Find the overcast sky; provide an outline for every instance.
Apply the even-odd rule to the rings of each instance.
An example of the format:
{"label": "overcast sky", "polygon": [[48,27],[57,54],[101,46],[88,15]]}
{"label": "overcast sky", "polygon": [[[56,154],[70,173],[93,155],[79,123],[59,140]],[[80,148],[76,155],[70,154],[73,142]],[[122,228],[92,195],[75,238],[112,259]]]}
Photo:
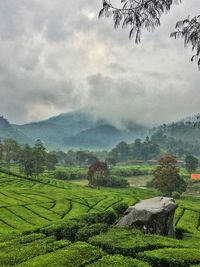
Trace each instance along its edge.
{"label": "overcast sky", "polygon": [[95,115],[103,117],[115,123],[125,120],[129,120],[152,125],[179,119],[191,114],[200,112],[200,73],[197,69],[197,64],[189,62],[192,55],[191,49],[184,49],[183,43],[169,38],[170,32],[174,31],[174,26],[177,20],[185,18],[189,15],[200,14],[200,0],[184,0],[182,5],[174,6],[171,12],[162,19],[162,25],[159,30],[153,33],[144,34],[142,42],[139,46],[128,39],[128,31],[124,30],[113,31],[112,20],[104,18],[98,20],[98,13],[102,4],[101,0],[7,0],[0,2],[0,94],[1,98],[0,113],[12,122],[19,123],[45,119],[53,115],[86,107],[92,110]]}

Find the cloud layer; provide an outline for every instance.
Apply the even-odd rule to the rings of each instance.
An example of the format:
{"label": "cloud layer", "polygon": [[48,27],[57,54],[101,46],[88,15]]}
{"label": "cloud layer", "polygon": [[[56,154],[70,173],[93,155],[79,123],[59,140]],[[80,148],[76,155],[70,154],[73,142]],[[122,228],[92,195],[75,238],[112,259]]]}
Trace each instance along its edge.
{"label": "cloud layer", "polygon": [[144,33],[142,44],[137,46],[133,42],[128,40],[128,30],[113,30],[111,19],[98,19],[98,12],[101,7],[101,1],[97,0],[90,1],[82,0],[73,1],[59,0],[55,1],[51,0],[40,1],[36,0],[8,0],[0,2],[0,92],[1,98],[0,113],[13,122],[20,123],[44,119],[56,114],[82,108],[92,109],[96,116],[100,116],[116,124],[129,120],[151,125],[174,120],[195,113],[199,113],[200,99],[199,85],[200,81],[200,75],[195,64],[190,62],[191,50],[186,50],[181,41],[175,41],[169,38],[169,34],[174,28],[176,21],[191,15],[196,15],[196,10],[200,10],[200,4],[198,0],[185,1],[182,5],[173,7],[172,11],[162,19],[162,25],[155,33]]}

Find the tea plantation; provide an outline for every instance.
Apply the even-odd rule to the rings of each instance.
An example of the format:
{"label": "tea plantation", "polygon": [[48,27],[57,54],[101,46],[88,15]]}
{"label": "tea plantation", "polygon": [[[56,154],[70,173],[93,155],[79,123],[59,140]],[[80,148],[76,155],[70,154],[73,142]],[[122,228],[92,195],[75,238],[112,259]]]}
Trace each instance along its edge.
{"label": "tea plantation", "polygon": [[40,267],[45,266],[74,267],[78,266],[99,267],[109,266],[118,267],[134,266],[143,267],[165,267],[200,266],[200,199],[192,197],[183,197],[177,201],[179,205],[175,215],[175,224],[178,240],[154,235],[146,235],[135,229],[119,229],[112,224],[120,214],[116,214],[116,207],[121,203],[134,204],[140,200],[159,195],[158,192],[148,189],[131,188],[121,189],[103,189],[97,190],[63,181],[49,178],[31,179],[9,175],[1,173],[0,178],[0,266],[35,266]]}

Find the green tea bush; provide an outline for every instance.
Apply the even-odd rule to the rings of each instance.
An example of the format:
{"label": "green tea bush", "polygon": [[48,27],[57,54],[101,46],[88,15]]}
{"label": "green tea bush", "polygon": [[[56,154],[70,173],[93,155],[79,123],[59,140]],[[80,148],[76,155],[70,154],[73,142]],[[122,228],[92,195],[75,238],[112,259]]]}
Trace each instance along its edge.
{"label": "green tea bush", "polygon": [[60,248],[62,248],[67,246],[71,243],[68,241],[56,241],[53,237],[50,237],[43,239],[32,242],[25,244],[21,244],[16,242],[10,243],[10,242],[2,244],[1,243],[0,256],[0,266],[9,265],[7,266],[18,264],[36,256],[45,254],[46,253],[54,251]]}
{"label": "green tea bush", "polygon": [[13,239],[9,241],[6,241],[10,243],[10,245],[15,244],[27,244],[37,240],[44,239],[45,237],[45,235],[41,233],[32,233],[34,234],[27,235],[23,235]]}
{"label": "green tea bush", "polygon": [[107,267],[105,266],[114,267],[150,267],[150,265],[149,264],[139,260],[131,258],[132,257],[125,257],[120,255],[116,255],[112,256],[108,255],[109,256],[105,256],[101,259],[96,262],[89,265],[87,266],[90,267]]}
{"label": "green tea bush", "polygon": [[104,250],[111,254],[120,254],[126,256],[133,256],[137,253],[141,251],[152,249],[162,248],[167,247],[182,247],[186,246],[189,247],[192,245],[188,243],[183,243],[179,240],[169,238],[156,235],[146,235],[138,230],[134,229],[127,229],[114,227],[107,232],[93,237],[89,238],[88,242],[93,245],[101,247]]}
{"label": "green tea bush", "polygon": [[84,227],[79,229],[76,234],[76,240],[82,241],[86,241],[91,237],[99,234],[106,231],[108,228],[109,227],[105,224],[101,223],[96,223],[98,224],[94,224],[87,226]]}
{"label": "green tea bush", "polygon": [[175,229],[175,234],[176,238],[180,240],[181,239],[183,239],[184,235],[185,231],[186,233],[185,229],[178,227],[176,228]]}
{"label": "green tea bush", "polygon": [[80,218],[80,221],[87,224],[104,223],[110,225],[111,225],[116,222],[117,217],[114,211],[109,210],[104,212],[98,213],[91,213],[84,215]]}
{"label": "green tea bush", "polygon": [[64,171],[58,170],[54,172],[54,177],[57,179],[66,180],[70,180],[70,177],[68,173]]}
{"label": "green tea bush", "polygon": [[128,208],[129,207],[127,203],[123,202],[119,202],[121,203],[114,205],[114,207],[113,208],[117,215],[119,216],[123,215],[123,214]]}
{"label": "green tea bush", "polygon": [[36,257],[20,265],[20,267],[28,267],[32,266],[37,267],[53,267],[57,266],[62,267],[76,267],[85,266],[101,258],[106,254],[100,249],[83,242],[78,242],[71,245],[65,249],[61,249],[56,251],[52,253],[46,254],[42,256]]}
{"label": "green tea bush", "polygon": [[185,210],[185,211],[183,215],[179,221],[177,225],[180,228],[184,229],[185,232],[190,234],[195,235],[200,237],[200,233],[197,228],[199,221],[199,212],[196,212],[192,210]]}
{"label": "green tea bush", "polygon": [[61,222],[53,224],[39,230],[47,236],[52,236],[53,234],[57,240],[66,239],[71,240],[69,241],[73,242],[75,241],[75,237],[79,229],[85,226],[85,224],[84,223],[80,223],[76,221],[75,221],[70,220]]}
{"label": "green tea bush", "polygon": [[186,248],[188,249],[182,248],[163,248],[165,249],[160,249],[151,251],[147,251],[138,254],[140,258],[146,261],[147,261],[151,264],[156,267],[187,267],[191,264],[198,263],[200,263],[200,250],[198,249],[194,249]]}
{"label": "green tea bush", "polygon": [[172,197],[175,199],[180,199],[181,195],[180,193],[175,191],[176,192],[172,192]]}

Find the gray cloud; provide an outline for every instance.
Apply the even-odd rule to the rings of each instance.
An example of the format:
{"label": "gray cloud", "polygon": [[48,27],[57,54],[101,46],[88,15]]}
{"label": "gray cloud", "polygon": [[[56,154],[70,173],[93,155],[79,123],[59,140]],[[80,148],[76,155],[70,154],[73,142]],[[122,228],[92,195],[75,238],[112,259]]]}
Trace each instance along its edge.
{"label": "gray cloud", "polygon": [[180,118],[199,111],[199,74],[195,64],[190,63],[191,50],[186,50],[181,41],[175,41],[169,38],[170,33],[173,29],[177,20],[187,17],[188,13],[195,16],[196,10],[200,10],[200,4],[198,0],[184,1],[182,5],[174,7],[171,12],[162,18],[162,27],[153,33],[144,33],[143,40],[139,46],[128,40],[128,30],[113,30],[111,18],[98,20],[98,12],[102,4],[99,0],[91,1],[81,0],[73,1],[59,0],[55,1],[47,0],[43,1],[35,0],[9,0],[0,2],[0,84],[1,104],[0,113],[13,122],[21,123],[34,120],[40,120],[59,113],[82,108],[91,108],[97,116],[101,116],[118,125],[125,120],[129,120],[151,125]]}

